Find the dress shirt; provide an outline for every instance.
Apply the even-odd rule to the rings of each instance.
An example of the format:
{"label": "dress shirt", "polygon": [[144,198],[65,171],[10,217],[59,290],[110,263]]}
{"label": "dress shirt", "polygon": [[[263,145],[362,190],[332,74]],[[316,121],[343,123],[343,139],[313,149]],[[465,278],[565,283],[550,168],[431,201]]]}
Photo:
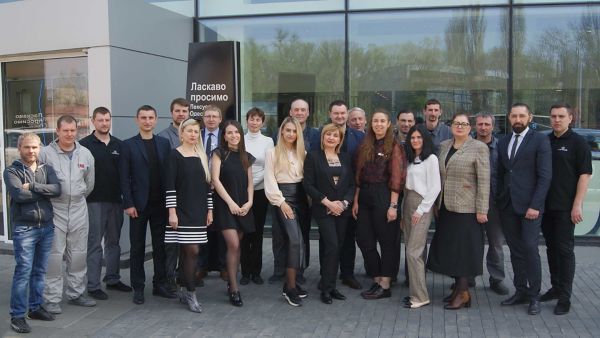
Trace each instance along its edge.
{"label": "dress shirt", "polygon": [[274,147],[273,140],[270,138],[263,135],[259,132],[257,133],[247,132],[244,137],[245,141],[246,151],[254,156],[256,160],[252,165],[252,170],[254,190],[260,190],[264,189],[264,173],[266,152],[270,149]]}
{"label": "dress shirt", "polygon": [[421,215],[429,212],[441,190],[441,184],[438,159],[435,155],[431,154],[426,160],[422,161],[418,159],[408,165],[406,183],[406,189],[414,191],[424,198],[415,211]]}
{"label": "dress shirt", "polygon": [[270,203],[279,207],[285,200],[283,195],[278,186],[278,183],[300,183],[303,179],[303,167],[293,151],[287,151],[288,167],[282,170],[275,172],[275,149],[271,148],[266,152],[265,161],[264,184],[265,194]]}
{"label": "dress shirt", "polygon": [[[517,141],[517,146],[515,150],[515,157],[518,152],[518,150],[529,129],[529,127],[527,127],[524,131],[519,134],[518,133],[519,137]],[[510,141],[508,147],[508,156],[510,160],[512,160],[511,155],[511,153],[516,134],[513,130],[513,133]]]}

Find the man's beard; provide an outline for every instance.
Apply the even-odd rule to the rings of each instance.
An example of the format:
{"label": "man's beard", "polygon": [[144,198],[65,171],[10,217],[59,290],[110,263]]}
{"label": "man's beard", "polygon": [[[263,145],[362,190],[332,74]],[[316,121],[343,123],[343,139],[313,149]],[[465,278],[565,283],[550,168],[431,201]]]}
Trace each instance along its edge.
{"label": "man's beard", "polygon": [[527,125],[523,125],[519,124],[517,125],[513,125],[512,128],[513,131],[518,134],[522,133],[527,127]]}

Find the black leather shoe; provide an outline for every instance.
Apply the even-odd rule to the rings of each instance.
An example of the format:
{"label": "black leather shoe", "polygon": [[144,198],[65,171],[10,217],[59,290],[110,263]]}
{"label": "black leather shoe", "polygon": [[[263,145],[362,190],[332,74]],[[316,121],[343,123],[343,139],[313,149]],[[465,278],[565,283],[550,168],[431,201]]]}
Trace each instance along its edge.
{"label": "black leather shoe", "polygon": [[120,281],[114,284],[107,284],[106,287],[108,290],[112,290],[124,292],[131,292],[132,290],[133,289],[129,286]]}
{"label": "black leather shoe", "polygon": [[391,291],[389,288],[385,289],[378,285],[378,288],[374,290],[374,292],[367,294],[363,295],[364,300],[365,299],[378,299],[387,298],[391,297]]}
{"label": "black leather shoe", "polygon": [[143,304],[145,302],[143,290],[134,290],[133,299],[133,303],[139,305]]}
{"label": "black leather shoe", "polygon": [[557,315],[564,315],[569,313],[570,309],[570,302],[564,302],[558,301],[554,309],[554,314]]}
{"label": "black leather shoe", "polygon": [[332,289],[329,293],[332,298],[338,300],[345,300],[346,298],[347,297],[342,294],[336,289]]}
{"label": "black leather shoe", "polygon": [[234,291],[229,294],[230,303],[234,306],[239,307],[243,306],[243,302],[239,291]]}
{"label": "black leather shoe", "polygon": [[325,292],[321,292],[320,294],[320,298],[323,303],[326,304],[332,304],[332,297],[329,293]]}
{"label": "black leather shoe", "polygon": [[559,295],[558,291],[553,288],[551,288],[539,298],[540,302],[544,302],[556,299],[560,298],[559,297]]}
{"label": "black leather shoe", "polygon": [[239,282],[241,285],[245,285],[249,284],[250,280],[250,277],[245,275],[243,275],[240,280]]}
{"label": "black leather shoe", "polygon": [[260,285],[264,284],[264,281],[261,276],[257,274],[258,275],[252,275],[251,279],[254,284]]}
{"label": "black leather shoe", "polygon": [[373,283],[369,289],[365,291],[361,292],[361,296],[364,298],[369,295],[371,294],[380,287],[378,283]]}
{"label": "black leather shoe", "polygon": [[99,300],[106,300],[108,299],[108,295],[103,291],[100,289],[96,289],[98,290],[89,290],[88,293],[92,298]]}
{"label": "black leather shoe", "polygon": [[358,282],[354,276],[350,276],[352,277],[342,278],[342,284],[343,284],[353,289],[360,290],[358,289],[362,289],[362,285]]}
{"label": "black leather shoe", "polygon": [[174,299],[178,297],[177,296],[175,292],[173,292],[165,287],[164,285],[160,285],[153,288],[152,295],[170,299]]}
{"label": "black leather shoe", "polygon": [[517,293],[514,294],[514,295],[507,299],[501,302],[501,305],[505,306],[509,306],[522,304],[526,304],[529,302],[528,298],[524,295]]}
{"label": "black leather shoe", "polygon": [[528,309],[528,314],[531,315],[535,315],[539,314],[541,310],[540,301],[537,299],[530,301]]}

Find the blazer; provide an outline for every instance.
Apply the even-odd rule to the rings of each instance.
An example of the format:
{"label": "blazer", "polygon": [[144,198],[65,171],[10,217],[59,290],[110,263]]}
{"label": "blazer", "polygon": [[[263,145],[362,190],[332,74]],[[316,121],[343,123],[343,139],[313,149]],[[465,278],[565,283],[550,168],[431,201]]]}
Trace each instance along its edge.
{"label": "blazer", "polygon": [[[139,133],[128,139],[123,141],[119,163],[119,172],[121,188],[123,199],[123,205],[124,209],[135,207],[139,212],[143,211],[146,207],[148,200],[150,181],[148,163],[146,148]],[[155,146],[159,164],[161,192],[166,192],[164,188],[166,161],[171,150],[170,141],[160,136],[154,135]]]}
{"label": "blazer", "polygon": [[489,150],[487,145],[482,142],[472,139],[470,136],[463,145],[461,149],[457,150],[448,161],[448,165],[445,164],[448,153],[454,142],[454,139],[442,141],[440,145],[440,154],[439,162],[441,182],[441,189],[439,205],[443,202],[448,211],[460,213],[476,213],[487,214],[489,209],[490,179],[490,173]]}
{"label": "blazer", "polygon": [[[365,133],[356,130],[346,126],[346,131],[344,137],[343,143],[339,152],[343,152],[349,154],[351,158],[353,157],[360,144],[365,136]],[[322,128],[320,128],[318,133],[316,133],[312,136],[311,145],[311,151],[321,150],[321,134]]]}
{"label": "blazer", "polygon": [[[335,185],[333,180],[329,173],[329,165],[323,150],[309,152],[304,162],[304,174],[303,185],[305,190],[312,200],[312,215],[316,218],[322,218],[327,216],[327,208],[319,202],[326,197],[331,201],[340,200],[345,200],[351,203],[353,201],[355,189],[354,178],[350,156],[344,152],[338,154],[340,160],[342,172],[337,185]],[[351,208],[349,206],[341,215],[349,217]]]}
{"label": "blazer", "polygon": [[507,209],[511,204],[516,214],[525,214],[529,207],[543,213],[545,205],[545,199],[551,183],[552,173],[552,156],[550,143],[548,137],[529,128],[520,144],[514,159],[508,159],[508,146],[512,137],[512,132],[498,141],[497,193],[496,202],[499,209]]}

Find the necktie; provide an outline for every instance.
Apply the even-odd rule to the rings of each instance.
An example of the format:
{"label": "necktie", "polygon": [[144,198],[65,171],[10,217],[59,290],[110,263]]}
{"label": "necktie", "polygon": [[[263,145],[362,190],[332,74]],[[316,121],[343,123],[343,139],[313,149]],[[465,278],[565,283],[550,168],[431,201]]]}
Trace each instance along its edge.
{"label": "necktie", "polygon": [[206,144],[205,150],[208,158],[210,159],[212,150],[212,139],[213,133],[209,133],[208,138]]}
{"label": "necktie", "polygon": [[515,136],[511,150],[510,157],[511,160],[513,160],[516,154],[517,147],[518,143],[518,139],[520,135],[521,134],[515,134]]}

